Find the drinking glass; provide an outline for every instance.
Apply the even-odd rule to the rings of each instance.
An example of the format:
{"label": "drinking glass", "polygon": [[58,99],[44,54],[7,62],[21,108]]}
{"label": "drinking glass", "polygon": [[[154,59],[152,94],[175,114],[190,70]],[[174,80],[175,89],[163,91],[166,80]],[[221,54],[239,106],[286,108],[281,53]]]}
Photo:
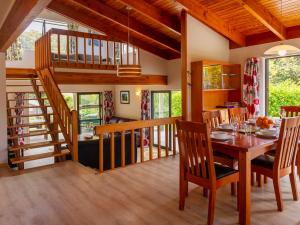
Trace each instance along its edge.
{"label": "drinking glass", "polygon": [[234,135],[236,135],[238,130],[239,125],[237,119],[233,117],[231,118],[230,119],[230,124],[232,128]]}

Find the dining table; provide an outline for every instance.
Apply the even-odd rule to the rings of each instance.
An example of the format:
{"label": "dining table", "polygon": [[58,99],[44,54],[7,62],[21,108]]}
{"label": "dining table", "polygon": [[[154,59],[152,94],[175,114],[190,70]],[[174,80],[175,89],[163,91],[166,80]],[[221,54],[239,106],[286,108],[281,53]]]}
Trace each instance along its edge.
{"label": "dining table", "polygon": [[239,164],[240,181],[239,182],[239,224],[244,225],[251,225],[251,160],[267,152],[272,150],[278,139],[274,138],[265,138],[259,137],[254,134],[231,133],[232,137],[226,141],[222,140],[223,141],[211,139],[213,149],[233,157],[238,160]]}

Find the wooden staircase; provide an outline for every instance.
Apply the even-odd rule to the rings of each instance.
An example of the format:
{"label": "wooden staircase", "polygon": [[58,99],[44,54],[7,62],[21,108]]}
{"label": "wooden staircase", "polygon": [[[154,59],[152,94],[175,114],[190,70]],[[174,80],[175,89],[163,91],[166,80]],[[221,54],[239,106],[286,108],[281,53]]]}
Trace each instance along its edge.
{"label": "wooden staircase", "polygon": [[[8,146],[9,164],[13,167],[20,169],[35,167],[35,161],[37,166],[58,162],[64,160],[66,155],[70,154],[68,142],[62,133],[59,124],[59,116],[50,104],[52,102],[44,91],[43,85],[37,76],[32,76],[27,78],[23,78],[19,80],[15,78],[7,78],[7,120],[8,124],[7,128],[8,134]],[[43,161],[43,163],[36,161],[38,160]]]}

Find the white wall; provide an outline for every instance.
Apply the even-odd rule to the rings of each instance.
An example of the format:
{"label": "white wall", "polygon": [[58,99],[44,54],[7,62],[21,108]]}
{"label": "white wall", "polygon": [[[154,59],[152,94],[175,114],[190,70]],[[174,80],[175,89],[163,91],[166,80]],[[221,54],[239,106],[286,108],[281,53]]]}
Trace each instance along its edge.
{"label": "white wall", "polygon": [[0,122],[1,120],[0,127],[0,164],[3,163],[7,163],[7,120],[6,101],[6,82],[5,63],[5,53],[0,53],[0,96],[2,96],[0,99],[0,105],[2,106],[0,110]]}
{"label": "white wall", "polygon": [[[230,55],[229,46],[229,41],[225,38],[190,15],[188,15],[187,18],[187,69],[190,73],[191,69],[191,62],[203,60],[210,60],[225,61],[225,62],[229,61],[229,53]],[[188,119],[192,118],[191,117],[191,105],[189,105],[191,102],[191,88],[189,85],[187,89],[188,101]]]}
{"label": "white wall", "polygon": [[264,114],[265,112],[265,77],[265,61],[264,52],[268,49],[272,47],[281,43],[293,45],[299,48],[300,48],[300,38],[296,38],[298,39],[294,39],[278,42],[269,43],[258,45],[240,48],[230,50],[230,61],[236,63],[242,64],[242,72],[247,58],[254,57],[258,57],[260,62],[259,67],[259,71],[260,93],[260,114]]}

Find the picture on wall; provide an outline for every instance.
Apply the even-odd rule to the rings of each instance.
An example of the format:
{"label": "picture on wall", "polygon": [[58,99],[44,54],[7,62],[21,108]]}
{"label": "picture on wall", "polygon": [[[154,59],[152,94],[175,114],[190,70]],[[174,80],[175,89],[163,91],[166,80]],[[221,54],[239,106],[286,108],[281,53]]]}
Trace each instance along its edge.
{"label": "picture on wall", "polygon": [[130,104],[130,92],[128,91],[120,91],[120,103],[123,104]]}

